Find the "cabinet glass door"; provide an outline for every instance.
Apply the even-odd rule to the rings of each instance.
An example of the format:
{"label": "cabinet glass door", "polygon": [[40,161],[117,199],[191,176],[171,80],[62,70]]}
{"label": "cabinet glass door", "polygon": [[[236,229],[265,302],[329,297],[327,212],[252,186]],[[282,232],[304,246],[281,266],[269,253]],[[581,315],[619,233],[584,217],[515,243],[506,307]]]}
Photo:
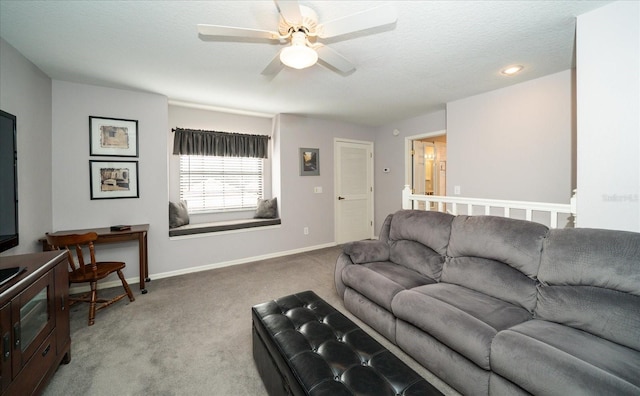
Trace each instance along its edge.
{"label": "cabinet glass door", "polygon": [[14,356],[12,361],[13,377],[17,374],[38,349],[44,340],[48,337],[55,325],[55,309],[53,295],[53,271],[51,271],[40,278],[11,301],[13,328],[13,350]]}
{"label": "cabinet glass door", "polygon": [[47,294],[49,287],[45,287],[20,308],[20,313],[21,351],[24,352],[31,344],[38,334],[47,324],[49,318]]}

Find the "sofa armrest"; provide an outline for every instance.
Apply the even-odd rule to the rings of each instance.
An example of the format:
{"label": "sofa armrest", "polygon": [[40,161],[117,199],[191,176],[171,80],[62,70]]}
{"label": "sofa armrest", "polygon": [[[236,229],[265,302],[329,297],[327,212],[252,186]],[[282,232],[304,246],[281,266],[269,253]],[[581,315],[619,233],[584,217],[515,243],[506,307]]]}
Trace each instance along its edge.
{"label": "sofa armrest", "polygon": [[344,253],[350,257],[353,263],[358,264],[381,261],[385,261],[389,260],[390,254],[389,246],[387,242],[376,240],[369,240],[365,241],[360,241],[350,242],[344,245],[343,248]]}

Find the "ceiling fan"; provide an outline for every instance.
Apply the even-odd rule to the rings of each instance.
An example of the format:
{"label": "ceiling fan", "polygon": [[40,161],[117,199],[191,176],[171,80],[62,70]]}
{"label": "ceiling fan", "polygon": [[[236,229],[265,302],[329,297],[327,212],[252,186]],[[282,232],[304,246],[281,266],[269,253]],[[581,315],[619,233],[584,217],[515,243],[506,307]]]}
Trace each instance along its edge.
{"label": "ceiling fan", "polygon": [[281,17],[277,31],[203,24],[197,25],[199,35],[201,39],[212,38],[241,38],[262,39],[270,41],[278,41],[283,44],[290,43],[287,47],[281,49],[263,71],[264,76],[278,73],[284,65],[297,69],[307,68],[315,64],[320,60],[327,65],[343,74],[347,74],[355,70],[355,66],[342,55],[317,40],[331,38],[395,23],[397,19],[396,11],[391,5],[387,4],[323,23],[318,23],[318,16],[311,8],[301,5],[296,1],[274,1]]}

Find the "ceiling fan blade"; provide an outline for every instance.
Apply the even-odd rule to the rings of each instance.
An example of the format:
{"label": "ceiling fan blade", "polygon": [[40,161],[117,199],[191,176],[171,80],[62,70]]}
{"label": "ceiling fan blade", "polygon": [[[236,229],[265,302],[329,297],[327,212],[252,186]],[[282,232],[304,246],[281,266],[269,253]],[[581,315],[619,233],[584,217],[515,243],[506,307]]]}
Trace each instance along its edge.
{"label": "ceiling fan blade", "polygon": [[397,22],[397,13],[394,7],[390,4],[386,4],[381,6],[364,11],[320,24],[317,29],[319,38],[328,38],[386,25]]}
{"label": "ceiling fan blade", "polygon": [[280,58],[280,52],[282,51],[278,51],[278,52],[272,60],[265,68],[262,72],[261,74],[267,76],[274,75],[278,73],[283,69],[284,65],[281,63]]}
{"label": "ceiling fan blade", "polygon": [[199,35],[210,37],[232,37],[255,38],[261,38],[273,40],[279,40],[281,36],[277,33],[272,31],[253,29],[215,25],[199,24],[197,26]]}
{"label": "ceiling fan blade", "polygon": [[302,23],[302,16],[298,2],[299,1],[280,1],[274,0],[277,8],[283,19],[293,25],[298,25]]}
{"label": "ceiling fan blade", "polygon": [[324,45],[320,45],[314,48],[317,51],[319,59],[325,63],[329,66],[335,69],[344,74],[346,74],[355,71],[355,66],[343,56],[337,52]]}

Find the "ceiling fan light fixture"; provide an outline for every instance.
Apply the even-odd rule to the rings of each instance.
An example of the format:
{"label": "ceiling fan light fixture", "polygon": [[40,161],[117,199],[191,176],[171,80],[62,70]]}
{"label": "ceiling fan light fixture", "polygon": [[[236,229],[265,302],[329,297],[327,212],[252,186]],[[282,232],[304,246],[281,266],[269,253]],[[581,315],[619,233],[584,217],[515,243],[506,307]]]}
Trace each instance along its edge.
{"label": "ceiling fan light fixture", "polygon": [[292,45],[281,50],[280,59],[283,64],[289,67],[297,69],[303,69],[314,65],[318,59],[318,55],[316,51],[306,45],[306,36],[304,32],[299,31],[292,34]]}

